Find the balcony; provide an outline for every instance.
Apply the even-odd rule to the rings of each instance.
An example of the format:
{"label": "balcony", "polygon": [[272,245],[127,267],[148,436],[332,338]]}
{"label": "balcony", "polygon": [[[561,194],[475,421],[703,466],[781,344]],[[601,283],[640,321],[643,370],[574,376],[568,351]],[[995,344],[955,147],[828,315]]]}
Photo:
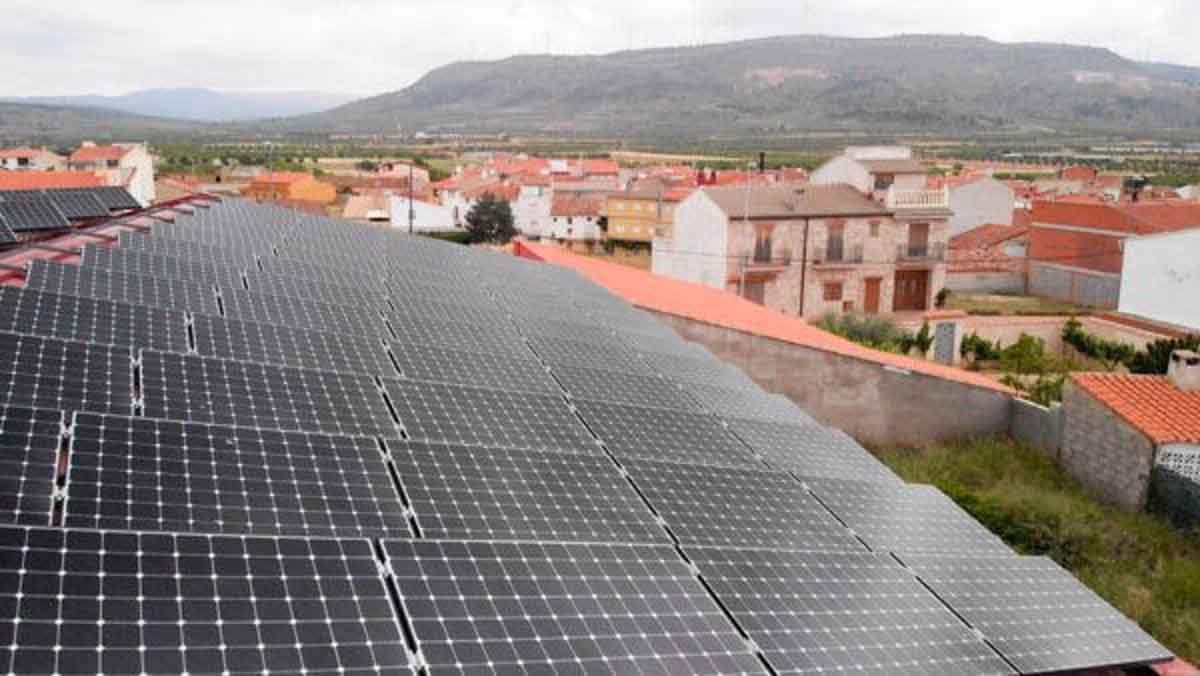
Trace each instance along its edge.
{"label": "balcony", "polygon": [[815,266],[830,267],[858,265],[864,263],[864,251],[862,245],[856,245],[851,247],[837,246],[826,249],[814,249],[810,259]]}
{"label": "balcony", "polygon": [[942,262],[946,261],[946,246],[943,242],[934,244],[924,242],[920,243],[910,242],[910,243],[898,245],[896,259],[897,263],[925,264]]}
{"label": "balcony", "polygon": [[893,186],[885,193],[884,204],[888,209],[897,210],[940,210],[949,208],[949,192],[947,188],[932,190],[899,190]]}
{"label": "balcony", "polygon": [[742,266],[748,270],[774,270],[786,268],[791,264],[791,257],[790,252],[784,252],[778,256],[771,256],[767,255],[762,252],[757,252],[752,255],[746,255],[742,257]]}

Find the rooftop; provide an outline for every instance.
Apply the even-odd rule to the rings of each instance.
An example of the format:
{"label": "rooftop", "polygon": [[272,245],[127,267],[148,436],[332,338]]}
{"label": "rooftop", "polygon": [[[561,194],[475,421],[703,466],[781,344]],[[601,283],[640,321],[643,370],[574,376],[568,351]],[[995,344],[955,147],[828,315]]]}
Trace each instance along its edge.
{"label": "rooftop", "polygon": [[1010,240],[1027,235],[1029,231],[1029,227],[1020,225],[985,224],[951,237],[949,246],[953,250],[969,250],[989,248]]}
{"label": "rooftop", "polygon": [[1169,382],[1167,377],[1102,373],[1073,374],[1073,380],[1076,385],[1109,408],[1157,444],[1200,443],[1200,392],[1185,392]]}
{"label": "rooftop", "polygon": [[1032,219],[1035,223],[1079,226],[1134,235],[1146,235],[1200,227],[1200,203],[1177,200],[1164,200],[1148,202],[1113,203],[1081,198],[1077,199],[1034,202]]}
{"label": "rooftop", "polygon": [[85,145],[72,153],[69,160],[76,163],[106,161],[111,160],[119,160],[129,153],[130,149],[122,146],[108,145],[99,145],[87,146]]}
{"label": "rooftop", "polygon": [[892,213],[849,185],[836,185],[820,186],[804,184],[776,184],[772,185],[745,187],[706,187],[701,189],[730,218],[748,217],[754,219],[775,218],[779,219],[836,216],[886,216]]}
{"label": "rooftop", "polygon": [[871,172],[877,174],[926,174],[926,167],[916,159],[871,159],[869,160],[856,160]]}
{"label": "rooftop", "polygon": [[100,187],[105,185],[105,180],[91,172],[73,171],[33,172],[12,172],[0,171],[0,190],[32,190],[39,189]]}

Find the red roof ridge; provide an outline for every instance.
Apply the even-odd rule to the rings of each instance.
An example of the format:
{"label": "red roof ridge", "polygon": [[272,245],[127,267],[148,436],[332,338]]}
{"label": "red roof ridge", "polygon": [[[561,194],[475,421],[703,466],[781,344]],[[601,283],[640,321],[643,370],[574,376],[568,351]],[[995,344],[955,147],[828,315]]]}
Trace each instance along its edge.
{"label": "red roof ridge", "polygon": [[1179,389],[1164,376],[1111,373],[1074,373],[1071,379],[1078,387],[1112,410],[1156,444],[1187,443],[1200,443],[1200,392],[1189,392]]}
{"label": "red roof ridge", "polygon": [[560,247],[535,244],[518,239],[516,251],[527,252],[539,260],[575,270],[611,292],[642,308],[753,334],[915,373],[1009,394],[1014,391],[985,376],[915,358],[870,349],[815,327],[799,318],[783,314],[722,290],[658,275],[626,266],[571,253]]}

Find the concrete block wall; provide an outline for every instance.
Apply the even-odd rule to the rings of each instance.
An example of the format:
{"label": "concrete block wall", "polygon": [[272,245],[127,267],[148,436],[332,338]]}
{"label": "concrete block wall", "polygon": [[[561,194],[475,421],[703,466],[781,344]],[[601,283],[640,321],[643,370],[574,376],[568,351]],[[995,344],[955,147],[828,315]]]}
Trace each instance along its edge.
{"label": "concrete block wall", "polygon": [[1143,510],[1146,505],[1154,465],[1155,447],[1152,441],[1128,424],[1109,408],[1096,400],[1073,384],[1068,382],[1064,394],[1064,408],[1065,420],[1060,460],[1066,471],[1107,502],[1131,510]]}
{"label": "concrete block wall", "polygon": [[1011,397],[1006,393],[892,368],[875,363],[658,312],[656,316],[677,331],[684,339],[702,344],[719,357],[741,368],[748,376],[769,392],[785,395],[823,423],[844,430],[859,441],[880,445],[919,445],[936,441],[1007,433],[1011,414]]}
{"label": "concrete block wall", "polygon": [[946,288],[961,293],[995,293],[1024,294],[1026,285],[1026,278],[1023,272],[981,272],[977,273],[955,272],[947,274]]}
{"label": "concrete block wall", "polygon": [[1048,456],[1055,459],[1059,458],[1063,440],[1064,410],[1060,404],[1049,408],[1021,399],[1014,399],[1012,403],[1012,413],[1009,434],[1016,440],[1043,451]]}
{"label": "concrete block wall", "polygon": [[1099,308],[1114,309],[1118,306],[1120,291],[1120,276],[1102,273],[1088,273],[1035,262],[1031,262],[1030,267],[1029,289],[1031,294]]}

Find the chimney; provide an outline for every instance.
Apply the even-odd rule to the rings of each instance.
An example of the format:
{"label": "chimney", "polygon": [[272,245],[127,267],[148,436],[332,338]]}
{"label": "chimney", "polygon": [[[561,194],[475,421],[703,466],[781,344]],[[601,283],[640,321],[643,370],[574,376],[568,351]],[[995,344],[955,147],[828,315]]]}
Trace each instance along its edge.
{"label": "chimney", "polygon": [[758,160],[758,170],[760,174],[764,174],[766,171],[766,152],[760,152]]}
{"label": "chimney", "polygon": [[1172,353],[1168,369],[1168,380],[1182,391],[1189,392],[1200,392],[1200,353],[1187,350],[1177,350]]}

